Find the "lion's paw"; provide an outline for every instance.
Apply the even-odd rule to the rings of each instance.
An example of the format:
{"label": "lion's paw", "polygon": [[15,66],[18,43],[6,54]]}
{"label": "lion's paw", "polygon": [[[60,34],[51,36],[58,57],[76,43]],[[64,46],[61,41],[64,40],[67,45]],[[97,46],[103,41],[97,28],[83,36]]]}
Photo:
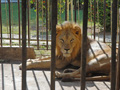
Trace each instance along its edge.
{"label": "lion's paw", "polygon": [[[35,59],[28,59],[26,62],[26,69],[29,69],[31,65],[35,62]],[[20,71],[22,68],[22,62],[19,66]]]}
{"label": "lion's paw", "polygon": [[56,71],[55,70],[55,74],[56,78],[62,78],[62,76],[60,72]]}

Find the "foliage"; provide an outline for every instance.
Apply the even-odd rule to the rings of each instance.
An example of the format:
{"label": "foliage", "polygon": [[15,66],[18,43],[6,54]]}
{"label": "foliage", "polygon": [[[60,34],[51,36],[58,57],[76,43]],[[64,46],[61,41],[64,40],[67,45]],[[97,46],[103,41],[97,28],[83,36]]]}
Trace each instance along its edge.
{"label": "foliage", "polygon": [[[43,2],[39,1],[39,9],[40,21],[42,18],[45,24],[46,11],[46,5],[45,7],[46,1],[44,0],[41,1]],[[61,15],[60,17],[61,14],[59,13],[63,13],[65,10],[65,0],[60,0],[62,1],[59,0],[58,5],[57,3],[58,7],[57,5],[58,11],[58,19],[60,19]],[[34,11],[36,12],[36,0],[30,0],[31,8],[34,8],[35,10]],[[48,8],[48,10],[49,8],[48,13],[50,10],[49,6]],[[47,1],[47,3],[48,3],[48,2]],[[49,12],[49,14],[50,14],[50,13]]]}
{"label": "foliage", "polygon": [[[98,12],[99,15],[99,19],[97,19],[98,17],[97,17],[97,13],[96,13],[96,22],[101,25],[102,28],[104,26],[104,0],[98,0],[98,9],[97,9],[97,2],[96,2],[96,12]],[[111,14],[110,14],[110,10],[111,10],[111,1],[110,0],[106,0],[106,20],[105,20],[106,21],[106,31],[110,31],[111,27],[110,26],[111,26],[111,23],[110,23],[110,16]],[[90,2],[89,2],[89,7],[92,7],[92,20],[94,20],[94,0],[91,3],[93,4],[90,6]],[[88,16],[89,20],[91,20],[91,12],[89,12],[89,16]],[[89,11],[90,11],[90,8],[89,8]],[[89,0],[90,1],[90,0]]]}

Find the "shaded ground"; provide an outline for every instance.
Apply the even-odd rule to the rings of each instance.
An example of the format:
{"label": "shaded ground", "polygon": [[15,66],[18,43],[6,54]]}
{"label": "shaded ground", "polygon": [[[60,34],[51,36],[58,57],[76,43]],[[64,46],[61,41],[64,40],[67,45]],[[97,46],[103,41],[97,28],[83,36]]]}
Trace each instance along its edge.
{"label": "shaded ground", "polygon": [[[19,63],[17,62],[15,63],[11,62],[9,63],[0,63],[0,90],[21,90],[21,70],[19,70]],[[27,90],[50,90],[50,71],[38,70],[27,70]],[[79,81],[71,82],[61,82],[60,80],[56,80],[56,90],[80,90],[80,83]],[[96,81],[96,82],[91,81],[87,81],[86,84],[86,90],[110,90],[110,82],[108,81],[100,82]]]}

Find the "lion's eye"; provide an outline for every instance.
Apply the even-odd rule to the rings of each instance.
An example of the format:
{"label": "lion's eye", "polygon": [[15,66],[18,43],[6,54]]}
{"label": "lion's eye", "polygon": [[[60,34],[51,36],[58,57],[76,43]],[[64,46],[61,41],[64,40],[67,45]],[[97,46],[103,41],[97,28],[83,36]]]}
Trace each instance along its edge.
{"label": "lion's eye", "polygon": [[63,41],[65,40],[61,39],[60,38],[61,42],[65,42]]}
{"label": "lion's eye", "polygon": [[71,39],[70,42],[73,42],[74,40],[75,39]]}

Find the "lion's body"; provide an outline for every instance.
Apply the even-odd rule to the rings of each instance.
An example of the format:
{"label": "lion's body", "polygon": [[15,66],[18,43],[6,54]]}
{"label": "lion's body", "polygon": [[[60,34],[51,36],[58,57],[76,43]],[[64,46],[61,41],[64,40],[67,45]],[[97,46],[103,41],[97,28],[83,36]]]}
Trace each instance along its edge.
{"label": "lion's body", "polygon": [[[57,69],[61,69],[65,67],[70,64],[74,65],[72,66],[76,66],[80,67],[81,57],[81,50],[82,36],[80,27],[76,24],[74,23],[66,22],[61,25],[57,25],[56,28],[57,32],[56,39],[56,67]],[[110,70],[111,51],[110,47],[103,43],[89,39],[88,37],[87,40],[87,47],[86,45],[87,51],[87,60],[86,73],[88,74],[97,73],[101,73],[107,75],[109,74]],[[29,60],[27,63],[27,69],[49,69],[50,67],[51,62],[50,57],[49,59],[39,60]],[[67,69],[66,71],[62,73],[56,72],[56,77],[61,78],[71,77],[73,78],[80,77],[81,68],[78,68],[80,69],[74,71],[74,69],[72,73],[66,73]],[[102,80],[103,78],[99,79],[97,80]],[[104,80],[109,78],[108,77],[104,79]],[[91,79],[89,80],[93,80],[95,79]]]}

